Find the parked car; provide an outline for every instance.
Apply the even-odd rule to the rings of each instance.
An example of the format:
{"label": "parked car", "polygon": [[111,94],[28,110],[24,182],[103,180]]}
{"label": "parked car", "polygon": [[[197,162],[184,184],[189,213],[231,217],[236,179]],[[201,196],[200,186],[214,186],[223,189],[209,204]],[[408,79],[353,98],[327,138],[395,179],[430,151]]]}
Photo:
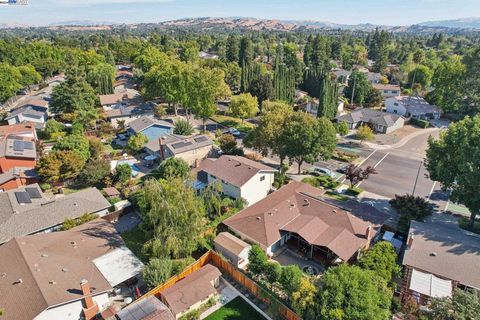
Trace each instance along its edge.
{"label": "parked car", "polygon": [[228,133],[236,137],[240,136],[241,135],[240,131],[235,128],[229,128],[228,131]]}
{"label": "parked car", "polygon": [[333,178],[334,176],[335,178],[335,173],[330,170],[326,168],[317,167],[313,167],[310,171],[311,174],[315,176],[325,175]]}
{"label": "parked car", "polygon": [[339,173],[344,174],[345,174],[347,170],[348,166],[342,166],[338,168],[337,169],[336,171]]}

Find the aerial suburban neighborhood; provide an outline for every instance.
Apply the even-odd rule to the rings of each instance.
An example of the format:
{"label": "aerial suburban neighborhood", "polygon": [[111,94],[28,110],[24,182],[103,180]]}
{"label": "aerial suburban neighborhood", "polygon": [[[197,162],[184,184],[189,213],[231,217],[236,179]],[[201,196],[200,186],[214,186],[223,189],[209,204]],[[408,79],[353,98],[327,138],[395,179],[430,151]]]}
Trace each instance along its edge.
{"label": "aerial suburban neighborhood", "polygon": [[480,18],[460,18],[480,12],[478,1],[390,1],[305,0],[300,11],[296,2],[247,1],[243,3],[183,0],[165,1],[9,1],[0,1],[0,320],[480,320]]}

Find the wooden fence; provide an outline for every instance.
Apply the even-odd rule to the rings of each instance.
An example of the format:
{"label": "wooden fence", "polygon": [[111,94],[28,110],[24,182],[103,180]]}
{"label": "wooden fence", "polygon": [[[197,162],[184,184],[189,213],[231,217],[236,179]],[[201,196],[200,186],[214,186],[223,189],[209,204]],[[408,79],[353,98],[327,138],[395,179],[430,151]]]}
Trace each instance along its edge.
{"label": "wooden fence", "polygon": [[282,303],[274,296],[269,292],[262,288],[253,280],[234,266],[213,251],[209,251],[188,267],[181,273],[171,278],[161,285],[151,290],[138,299],[142,299],[149,296],[155,296],[159,298],[162,291],[172,286],[176,283],[195,271],[201,268],[205,265],[209,263],[217,267],[224,275],[228,275],[248,291],[248,292],[268,306],[272,312],[280,316],[285,320],[302,320],[302,318]]}

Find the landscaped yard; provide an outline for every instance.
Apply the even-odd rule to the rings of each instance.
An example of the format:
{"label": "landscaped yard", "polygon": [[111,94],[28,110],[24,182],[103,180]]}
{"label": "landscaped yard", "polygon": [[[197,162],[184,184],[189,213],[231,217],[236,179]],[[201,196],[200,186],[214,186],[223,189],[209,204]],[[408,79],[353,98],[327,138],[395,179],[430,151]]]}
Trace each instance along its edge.
{"label": "landscaped yard", "polygon": [[237,297],[229,302],[224,306],[212,314],[205,318],[205,320],[265,320],[265,318],[259,313],[248,303],[241,297]]}
{"label": "landscaped yard", "polygon": [[138,227],[137,227],[129,231],[122,233],[121,235],[127,247],[144,263],[148,263],[149,257],[142,252],[142,248],[145,243],[150,240],[144,232]]}
{"label": "landscaped yard", "polygon": [[233,127],[243,133],[249,133],[254,127],[254,125],[244,120],[243,125],[241,119],[236,118],[227,116],[219,115],[215,115],[211,117],[212,120],[226,127]]}

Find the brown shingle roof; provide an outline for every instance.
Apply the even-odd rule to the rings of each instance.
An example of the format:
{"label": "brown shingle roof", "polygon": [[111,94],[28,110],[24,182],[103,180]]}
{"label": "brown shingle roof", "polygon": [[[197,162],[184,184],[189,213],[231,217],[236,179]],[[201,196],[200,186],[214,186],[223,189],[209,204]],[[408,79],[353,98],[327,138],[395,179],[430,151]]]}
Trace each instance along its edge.
{"label": "brown shingle roof", "polygon": [[217,291],[211,283],[216,279],[221,276],[221,272],[214,266],[209,263],[198,270],[192,273],[171,287],[161,292],[161,295],[175,315],[181,313],[197,303],[204,300]]}
{"label": "brown shingle roof", "polygon": [[101,106],[102,105],[109,105],[118,103],[127,98],[127,95],[123,93],[120,93],[118,94],[100,95],[99,97]]}
{"label": "brown shingle roof", "polygon": [[[83,295],[79,284],[82,279],[87,279],[96,294],[110,290],[111,286],[94,264],[92,260],[125,245],[113,225],[102,219],[98,219],[68,231],[41,234],[13,239],[0,247],[0,305],[6,311],[1,320],[29,320],[34,318],[48,307],[81,299]],[[19,279],[23,279],[21,283],[17,283]]]}
{"label": "brown shingle roof", "polygon": [[270,246],[281,239],[281,230],[297,233],[309,243],[320,246],[327,247],[343,260],[349,260],[355,252],[367,242],[366,235],[368,226],[378,230],[381,224],[356,216],[351,212],[320,199],[321,190],[306,184],[297,182],[292,182],[260,201],[223,222],[234,231],[247,236],[261,245],[265,248]]}
{"label": "brown shingle roof", "polygon": [[239,156],[224,155],[217,159],[212,159],[210,158],[203,161],[198,170],[206,172],[234,186],[241,187],[258,173],[262,171],[271,172],[276,172],[277,170],[273,168],[252,160]]}
{"label": "brown shingle roof", "polygon": [[403,264],[445,278],[457,281],[465,285],[478,289],[480,289],[480,236],[470,233],[459,228],[458,225],[440,221],[433,221],[423,223],[412,221],[410,228],[409,233],[414,235],[412,247],[406,249],[404,257]]}
{"label": "brown shingle roof", "polygon": [[377,90],[391,90],[400,91],[401,89],[399,85],[389,84],[383,84],[380,83],[376,84],[372,84],[372,87]]}
{"label": "brown shingle roof", "polygon": [[232,253],[236,255],[238,255],[245,249],[250,247],[250,245],[230,233],[226,232],[220,232],[214,240],[214,244],[218,244]]}

